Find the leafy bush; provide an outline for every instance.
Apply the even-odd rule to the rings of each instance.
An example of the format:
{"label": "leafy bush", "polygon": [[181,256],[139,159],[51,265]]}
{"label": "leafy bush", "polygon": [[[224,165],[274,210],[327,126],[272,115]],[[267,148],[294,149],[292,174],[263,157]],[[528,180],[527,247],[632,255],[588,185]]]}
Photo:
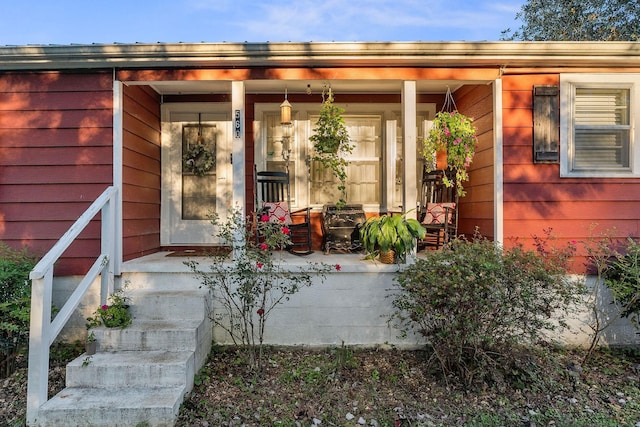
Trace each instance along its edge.
{"label": "leafy bush", "polygon": [[616,253],[614,257],[610,260],[604,272],[605,284],[611,291],[615,303],[621,306],[621,317],[628,317],[636,327],[640,327],[640,244],[629,237],[626,247],[620,253]]}
{"label": "leafy bush", "polygon": [[399,273],[397,280],[399,292],[394,295],[392,319],[405,334],[412,328],[423,335],[431,346],[445,376],[455,375],[467,385],[487,379],[494,367],[511,365],[506,359],[515,345],[535,343],[545,338],[545,333],[563,324],[563,316],[580,293],[582,285],[569,280],[566,274],[567,261],[573,249],[548,249],[548,239],[535,239],[537,250],[527,250],[520,244],[506,251],[480,236],[475,236],[473,240],[459,239],[439,251],[428,251],[426,256]]}
{"label": "leafy bush", "polygon": [[12,361],[19,352],[26,347],[29,332],[30,306],[30,300],[31,288],[29,278],[29,273],[36,264],[36,259],[27,253],[27,249],[15,250],[0,241],[0,362],[2,367],[0,374],[9,375],[12,371]]}

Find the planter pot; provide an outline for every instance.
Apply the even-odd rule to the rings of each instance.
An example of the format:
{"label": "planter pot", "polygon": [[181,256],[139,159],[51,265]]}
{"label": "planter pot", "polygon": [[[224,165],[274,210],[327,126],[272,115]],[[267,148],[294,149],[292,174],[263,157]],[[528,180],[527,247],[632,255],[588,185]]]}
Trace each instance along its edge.
{"label": "planter pot", "polygon": [[97,341],[92,341],[90,342],[86,342],[85,345],[85,351],[87,355],[93,355],[96,353],[97,347]]}
{"label": "planter pot", "polygon": [[394,264],[395,262],[395,251],[391,250],[385,252],[381,251],[379,257],[381,262],[385,264]]}
{"label": "planter pot", "polygon": [[443,170],[447,169],[447,152],[446,148],[441,150],[437,150],[436,155],[436,170]]}

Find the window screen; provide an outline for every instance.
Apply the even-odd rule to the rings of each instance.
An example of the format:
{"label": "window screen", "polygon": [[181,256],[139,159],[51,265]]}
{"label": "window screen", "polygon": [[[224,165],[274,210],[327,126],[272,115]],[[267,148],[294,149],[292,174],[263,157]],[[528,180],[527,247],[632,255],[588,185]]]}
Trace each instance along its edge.
{"label": "window screen", "polygon": [[597,170],[624,170],[630,168],[630,109],[629,105],[630,90],[621,88],[576,88],[575,97],[574,124],[573,159],[572,170],[580,171]]}

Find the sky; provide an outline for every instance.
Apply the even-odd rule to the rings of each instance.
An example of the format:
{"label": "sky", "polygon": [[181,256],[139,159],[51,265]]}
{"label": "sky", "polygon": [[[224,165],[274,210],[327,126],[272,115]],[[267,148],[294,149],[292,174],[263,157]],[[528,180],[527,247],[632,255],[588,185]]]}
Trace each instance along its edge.
{"label": "sky", "polygon": [[300,0],[296,1],[270,0],[254,1],[236,0],[0,0],[0,45],[79,44],[213,42],[253,42],[392,41],[491,41],[500,39],[502,30],[509,28],[515,30],[519,25],[514,18],[526,0]]}

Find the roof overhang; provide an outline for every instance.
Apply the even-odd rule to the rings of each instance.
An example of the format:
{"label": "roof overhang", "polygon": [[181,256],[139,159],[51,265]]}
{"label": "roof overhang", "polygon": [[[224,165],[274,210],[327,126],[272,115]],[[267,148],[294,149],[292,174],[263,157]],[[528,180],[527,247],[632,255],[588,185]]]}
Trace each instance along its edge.
{"label": "roof overhang", "polygon": [[5,46],[0,48],[0,70],[51,70],[109,68],[182,67],[342,67],[364,66],[407,67],[589,67],[640,67],[640,43],[632,42],[314,42],[302,43],[290,42],[286,43],[212,43],[51,45]]}

